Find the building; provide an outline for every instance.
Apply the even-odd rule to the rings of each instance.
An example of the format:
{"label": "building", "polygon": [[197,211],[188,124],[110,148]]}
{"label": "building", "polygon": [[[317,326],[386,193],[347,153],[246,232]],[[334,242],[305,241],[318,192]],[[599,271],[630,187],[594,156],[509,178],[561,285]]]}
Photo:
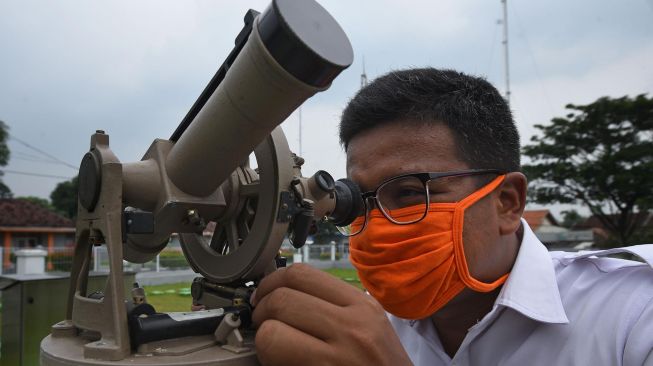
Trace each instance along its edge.
{"label": "building", "polygon": [[527,222],[540,241],[550,250],[573,250],[586,249],[593,246],[594,238],[592,230],[583,229],[579,230],[576,229],[572,230],[561,226],[549,210],[544,209],[540,210],[528,210],[524,211],[523,217]]}
{"label": "building", "polygon": [[[653,242],[653,212],[649,211],[640,211],[632,214],[632,224],[635,229],[631,240],[631,244],[644,244]],[[573,227],[577,230],[592,230],[596,243],[601,246],[620,246],[624,243],[614,242],[619,240],[611,237],[610,230],[598,216],[594,215]],[[617,221],[619,215],[611,214],[606,215],[608,220]]]}
{"label": "building", "polygon": [[[42,247],[51,255],[65,248],[71,251],[74,246],[75,234],[75,225],[73,221],[37,204],[21,199],[0,199],[0,237],[2,241],[2,273],[10,272],[14,269],[15,263],[12,254],[18,249]],[[48,266],[52,267],[52,263],[48,261]]]}

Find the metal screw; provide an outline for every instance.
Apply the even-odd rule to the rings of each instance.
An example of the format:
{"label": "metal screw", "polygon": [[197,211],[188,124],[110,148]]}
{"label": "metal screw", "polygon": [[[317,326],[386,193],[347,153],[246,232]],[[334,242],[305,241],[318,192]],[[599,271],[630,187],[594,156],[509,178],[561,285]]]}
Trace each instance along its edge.
{"label": "metal screw", "polygon": [[201,219],[198,214],[196,210],[192,209],[187,211],[188,222],[194,225],[200,225],[201,223]]}

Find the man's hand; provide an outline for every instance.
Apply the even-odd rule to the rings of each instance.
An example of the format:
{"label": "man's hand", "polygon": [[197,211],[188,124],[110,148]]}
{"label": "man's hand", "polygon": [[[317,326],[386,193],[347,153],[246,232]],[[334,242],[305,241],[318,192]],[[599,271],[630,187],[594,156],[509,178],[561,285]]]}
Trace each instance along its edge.
{"label": "man's hand", "polygon": [[260,284],[252,301],[255,306],[253,320],[258,329],[255,341],[258,357],[262,365],[372,365],[376,366],[389,365],[411,365],[410,361],[383,310],[376,300],[350,285],[324,272],[303,264],[295,264],[287,268],[281,269],[267,276]]}

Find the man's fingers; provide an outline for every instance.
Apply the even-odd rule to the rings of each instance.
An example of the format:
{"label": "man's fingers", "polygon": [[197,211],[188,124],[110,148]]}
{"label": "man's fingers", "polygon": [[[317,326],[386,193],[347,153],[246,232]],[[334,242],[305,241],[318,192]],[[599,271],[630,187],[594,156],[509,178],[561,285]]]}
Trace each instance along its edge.
{"label": "man's fingers", "polygon": [[350,285],[349,285],[325,272],[316,269],[304,264],[293,264],[292,266],[278,270],[265,277],[258,286],[255,297],[255,304],[263,298],[269,293],[278,288],[285,287],[293,289],[322,299],[333,304],[341,306],[349,305],[351,301],[361,295],[361,291]]}
{"label": "man's fingers", "polygon": [[257,352],[257,356],[262,365],[271,366],[278,365],[289,366],[300,365],[302,366],[314,364],[316,360],[326,360],[330,358],[330,348],[328,344],[279,321],[273,320],[267,320],[261,324],[256,334],[255,343]]}
{"label": "man's fingers", "polygon": [[[259,325],[268,319],[275,319],[301,331],[326,341],[339,330],[333,328],[333,322],[325,322],[324,319],[328,319],[339,323],[340,313],[340,307],[308,294],[302,293],[297,290],[285,287],[280,287],[269,293],[260,300],[254,311],[252,319],[255,325]],[[309,316],[308,312],[314,316]]]}

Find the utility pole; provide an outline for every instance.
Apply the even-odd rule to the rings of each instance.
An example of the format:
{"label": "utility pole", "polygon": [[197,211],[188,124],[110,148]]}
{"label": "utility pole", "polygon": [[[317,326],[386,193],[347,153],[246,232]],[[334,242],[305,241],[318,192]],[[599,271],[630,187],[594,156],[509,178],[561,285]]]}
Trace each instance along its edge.
{"label": "utility pole", "polygon": [[302,109],[301,104],[298,110],[299,126],[299,148],[298,154],[301,158],[303,153],[302,146]]}
{"label": "utility pole", "polygon": [[[298,157],[302,157],[303,152],[302,145],[302,106],[300,105],[298,109],[298,118],[299,122],[298,126],[299,136],[299,140]],[[293,263],[300,263],[304,262],[308,259],[306,258],[302,259],[302,253],[300,249],[296,248],[294,253],[293,254]]]}
{"label": "utility pole", "polygon": [[509,55],[508,32],[508,25],[507,4],[507,0],[501,0],[503,8],[503,19],[502,23],[503,25],[503,41],[502,41],[504,48],[504,55],[505,77],[505,81],[506,85],[505,96],[506,101],[510,104],[510,94],[511,96],[510,87],[509,64]]}
{"label": "utility pole", "polygon": [[365,64],[364,55],[363,57],[363,68],[362,73],[360,77],[361,83],[361,88],[367,86],[368,82],[368,81],[365,69]]}

